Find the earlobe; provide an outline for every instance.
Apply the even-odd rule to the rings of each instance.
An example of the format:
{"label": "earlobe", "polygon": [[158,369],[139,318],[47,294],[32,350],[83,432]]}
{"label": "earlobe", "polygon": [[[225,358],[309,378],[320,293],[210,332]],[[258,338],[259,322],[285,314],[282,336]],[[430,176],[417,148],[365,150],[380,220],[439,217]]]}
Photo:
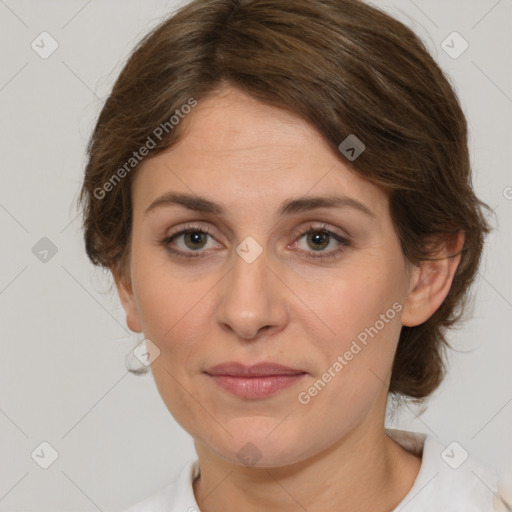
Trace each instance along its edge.
{"label": "earlobe", "polygon": [[428,260],[422,261],[420,265],[414,268],[410,278],[411,287],[404,305],[402,316],[402,325],[411,327],[419,325],[431,317],[440,306],[448,294],[461,258],[461,252],[464,245],[464,231],[459,231],[455,235],[438,242],[435,250]]}
{"label": "earlobe", "polygon": [[112,273],[119,297],[124,310],[125,310],[128,328],[134,332],[142,332],[142,330],[132,286],[130,278],[116,268],[112,269]]}

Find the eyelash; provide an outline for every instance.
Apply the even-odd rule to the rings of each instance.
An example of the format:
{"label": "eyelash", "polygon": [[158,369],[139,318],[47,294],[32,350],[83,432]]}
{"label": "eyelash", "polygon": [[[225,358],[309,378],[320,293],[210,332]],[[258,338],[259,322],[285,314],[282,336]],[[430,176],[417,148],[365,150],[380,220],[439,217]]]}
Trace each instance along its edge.
{"label": "eyelash", "polygon": [[[298,240],[307,235],[313,233],[320,233],[329,235],[342,245],[338,248],[325,253],[316,253],[307,251],[307,258],[314,260],[324,260],[338,258],[351,243],[347,239],[328,229],[323,225],[318,226],[310,223],[305,229],[296,231],[293,235]],[[199,258],[204,257],[204,251],[194,251],[190,254],[170,248],[170,243],[176,238],[182,235],[193,233],[200,233],[212,236],[207,226],[203,226],[187,224],[184,229],[165,237],[161,243],[168,251],[182,258],[188,259],[193,258]]]}

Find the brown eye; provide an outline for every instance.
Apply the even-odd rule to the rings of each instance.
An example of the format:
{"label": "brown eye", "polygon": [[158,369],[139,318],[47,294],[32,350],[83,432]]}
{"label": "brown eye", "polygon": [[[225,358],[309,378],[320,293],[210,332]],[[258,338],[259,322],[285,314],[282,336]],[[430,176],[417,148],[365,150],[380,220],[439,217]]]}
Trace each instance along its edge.
{"label": "brown eye", "polygon": [[[340,256],[351,244],[349,240],[334,232],[326,228],[326,225],[317,226],[310,224],[306,229],[295,234],[296,240],[293,245],[308,258],[313,259],[322,260],[333,259]],[[324,250],[324,249],[332,245],[331,250]],[[305,243],[300,244],[302,239],[305,239]]]}
{"label": "brown eye", "polygon": [[161,241],[161,243],[167,251],[174,255],[185,258],[197,258],[207,256],[211,251],[206,249],[217,249],[222,247],[214,238],[210,233],[208,227],[190,225],[186,225],[184,229],[168,236]]}
{"label": "brown eye", "polygon": [[208,234],[201,231],[194,231],[190,232],[181,233],[184,235],[184,241],[187,247],[193,250],[200,249],[204,247],[207,241]]}
{"label": "brown eye", "polygon": [[307,234],[307,240],[313,250],[320,250],[325,248],[329,244],[330,238],[329,233],[321,231],[316,232],[311,232]]}

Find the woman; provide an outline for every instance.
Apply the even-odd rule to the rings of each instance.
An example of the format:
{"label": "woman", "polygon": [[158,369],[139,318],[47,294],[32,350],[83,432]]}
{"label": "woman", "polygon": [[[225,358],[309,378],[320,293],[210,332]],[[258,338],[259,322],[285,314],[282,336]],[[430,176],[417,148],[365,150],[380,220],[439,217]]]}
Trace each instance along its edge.
{"label": "woman", "polygon": [[317,510],[356,511],[490,510],[503,504],[497,497],[495,472],[470,459],[460,445],[445,446],[430,437],[384,429],[387,398],[425,400],[442,382],[446,329],[458,321],[480,261],[484,237],[489,230],[483,214],[484,204],[473,194],[466,122],[457,98],[446,77],[411,30],[379,10],[356,0],[193,0],[143,38],[122,71],[98,119],[91,141],[82,194],[86,248],[91,261],[112,271],[130,329],[145,336],[145,355],[164,403],[179,424],[193,437],[198,459],[185,467],[177,481],[128,510],[135,511]]}

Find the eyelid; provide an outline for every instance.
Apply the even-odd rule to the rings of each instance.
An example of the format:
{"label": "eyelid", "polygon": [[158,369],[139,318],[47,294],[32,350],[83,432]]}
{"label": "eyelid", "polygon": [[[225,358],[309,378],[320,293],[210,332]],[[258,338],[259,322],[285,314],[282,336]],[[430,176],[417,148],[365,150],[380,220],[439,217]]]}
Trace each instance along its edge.
{"label": "eyelid", "polygon": [[[344,233],[339,233],[335,230],[340,229],[329,225],[327,223],[319,221],[309,221],[306,225],[302,224],[291,232],[291,236],[295,237],[303,235],[309,230],[328,231],[347,241],[351,241],[351,237],[344,229]],[[213,237],[213,231],[209,225],[194,221],[185,223],[185,225],[177,228],[168,234],[166,234],[164,238],[168,239],[178,234],[188,231],[203,231]]]}
{"label": "eyelid", "polygon": [[327,223],[318,221],[319,222],[311,221],[304,226],[304,224],[297,228],[296,227],[292,233],[293,237],[303,236],[310,231],[324,231],[333,234],[349,243],[351,237],[346,232],[342,234],[337,231],[339,228],[329,226]]}
{"label": "eyelid", "polygon": [[[306,253],[306,258],[313,260],[325,260],[329,259],[333,260],[348,248],[352,244],[350,236],[337,233],[334,227],[330,228],[326,223],[310,221],[306,226],[302,225],[294,230],[292,234],[293,240],[287,247],[298,242],[302,238],[311,232],[326,232],[338,242],[339,246],[335,249],[328,251],[305,251],[299,250],[298,253]],[[197,223],[189,222],[165,236],[161,242],[169,252],[173,253],[185,259],[199,258],[207,255],[213,250],[184,251],[172,249],[169,245],[172,240],[189,232],[202,232],[215,239],[210,226]]]}
{"label": "eyelid", "polygon": [[199,223],[195,223],[195,221],[189,222],[173,230],[169,233],[164,236],[164,240],[168,240],[178,235],[184,234],[187,232],[193,232],[197,231],[199,232],[203,232],[209,235],[214,239],[213,233],[213,229],[208,225]]}

